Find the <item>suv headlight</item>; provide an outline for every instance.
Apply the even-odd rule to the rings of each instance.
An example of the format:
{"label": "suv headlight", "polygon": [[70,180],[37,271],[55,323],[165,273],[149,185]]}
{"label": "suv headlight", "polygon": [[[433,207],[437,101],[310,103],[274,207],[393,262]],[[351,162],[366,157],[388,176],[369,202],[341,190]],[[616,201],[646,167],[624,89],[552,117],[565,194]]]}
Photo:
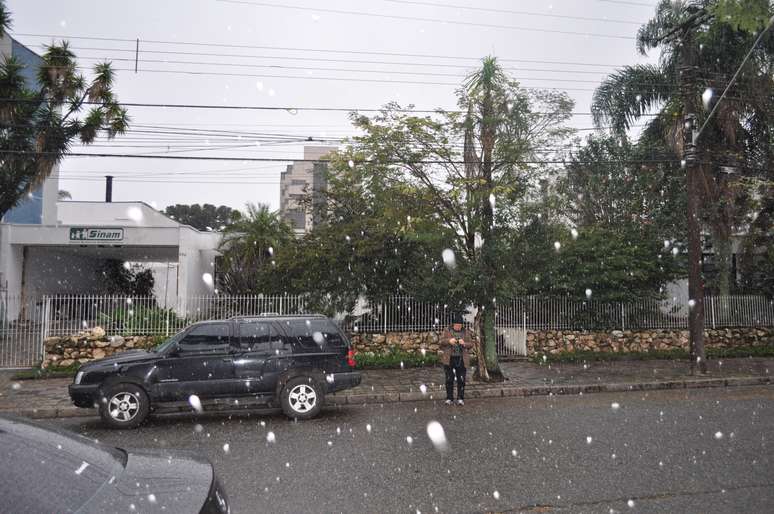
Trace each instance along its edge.
{"label": "suv headlight", "polygon": [[84,375],[84,372],[82,371],[78,371],[75,377],[74,383],[75,385],[79,385]]}

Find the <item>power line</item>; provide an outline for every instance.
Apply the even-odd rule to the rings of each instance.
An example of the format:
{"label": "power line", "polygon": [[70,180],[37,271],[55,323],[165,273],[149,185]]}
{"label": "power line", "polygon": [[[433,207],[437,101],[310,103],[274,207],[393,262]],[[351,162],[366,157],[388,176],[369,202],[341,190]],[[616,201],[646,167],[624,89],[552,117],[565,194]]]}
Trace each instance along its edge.
{"label": "power line", "polygon": [[[227,161],[256,162],[294,162],[321,163],[332,162],[327,159],[313,159],[236,157],[188,156],[165,156],[134,154],[88,153],[68,153],[67,157],[107,157],[153,159],[188,160]],[[416,161],[394,160],[387,161],[366,159],[354,161],[358,164],[381,164],[385,165],[396,164],[479,164],[478,161],[450,160],[420,160]],[[597,161],[572,161],[577,163],[600,164],[608,163],[612,164],[631,163],[665,162],[676,163],[677,159],[638,159],[636,160]],[[515,161],[499,161],[503,164],[565,164],[567,160],[517,160]],[[18,150],[3,150],[0,154],[41,155],[57,155],[57,152],[38,152]]]}
{"label": "power line", "polygon": [[[433,85],[459,87],[459,83],[455,82],[443,82],[431,81],[383,79],[333,77],[276,75],[262,74],[230,73],[215,71],[167,70],[142,68],[139,72],[162,73],[224,77],[222,76],[261,78],[320,80],[350,82],[421,85],[419,86]],[[522,89],[529,90],[551,90],[574,91],[595,91],[595,89],[583,88],[563,88],[541,87],[522,87]],[[126,71],[133,72],[133,69],[127,69],[115,68],[115,71]]]}
{"label": "power line", "polygon": [[[428,62],[384,61],[360,59],[339,59],[335,58],[261,55],[251,55],[228,53],[206,52],[190,52],[157,50],[142,48],[138,54],[154,54],[238,58],[251,59],[265,59],[324,62],[355,64],[366,64],[389,65],[435,67],[469,69],[472,64],[463,64]],[[557,69],[525,68],[505,65],[504,69],[522,71],[540,71],[562,73],[593,74],[603,74],[603,70],[593,71]],[[620,65],[612,65],[547,61],[518,59],[512,61],[549,65],[560,64],[574,66],[590,66],[610,68],[616,68]],[[123,52],[135,54],[136,50],[132,48],[77,47],[70,47],[74,50],[79,51]],[[82,57],[78,58],[95,58],[93,57]]]}
{"label": "power line", "polygon": [[480,12],[489,12],[503,14],[525,15],[530,16],[555,18],[585,21],[602,22],[625,24],[641,25],[644,23],[628,20],[621,20],[605,18],[597,18],[549,13],[540,13],[528,11],[520,11],[494,8],[474,7],[455,4],[443,4],[412,0],[383,0],[390,3],[429,6],[437,8],[442,8],[468,10]]}
{"label": "power line", "polygon": [[[335,50],[315,48],[268,46],[262,45],[246,45],[222,43],[139,39],[141,44],[155,44],[185,46],[227,48],[250,49],[302,52],[307,53],[326,53],[360,55],[374,55],[394,57],[412,57],[416,58],[481,61],[481,57],[467,56],[454,56],[435,54],[425,54],[355,50]],[[137,38],[128,39],[99,36],[81,36],[23,33],[14,33],[15,36],[85,40],[120,42],[136,44]],[[497,57],[500,62],[521,62],[586,66],[611,67],[623,66],[625,64],[596,63],[565,61],[554,61],[505,58]],[[141,46],[141,52],[145,50]]]}
{"label": "power line", "polygon": [[221,2],[253,6],[305,11],[319,12],[333,14],[339,14],[406,21],[417,21],[441,24],[500,29],[569,35],[631,40],[636,39],[631,36],[611,34],[550,29],[543,29],[532,27],[463,21],[411,16],[373,13],[370,12],[295,6],[243,0],[217,0]]}
{"label": "power line", "polygon": [[[216,66],[250,68],[263,68],[285,70],[318,71],[333,72],[364,73],[390,75],[428,76],[449,77],[461,79],[465,78],[465,74],[455,73],[423,72],[417,71],[383,70],[344,68],[327,68],[300,66],[291,66],[268,64],[229,63],[219,62],[186,61],[153,59],[138,59],[115,57],[80,57],[80,59],[91,60],[107,60],[111,61],[165,64],[175,64],[203,66]],[[528,77],[515,75],[513,78],[518,81],[541,81],[600,84],[601,80],[591,80],[548,77]],[[645,87],[665,87],[676,88],[673,83],[632,83],[629,85]],[[359,80],[342,77],[329,78],[331,79],[350,80]],[[309,76],[305,78],[318,78],[324,80],[330,79],[325,77],[313,77]],[[379,82],[390,81],[381,79],[373,79]],[[165,70],[173,73],[179,70]],[[147,71],[141,67],[138,71]],[[532,70],[534,71],[549,71],[553,70]],[[254,75],[258,76],[268,76],[266,75]]]}
{"label": "power line", "polygon": [[[248,185],[252,184],[261,185],[279,185],[280,181],[223,181],[219,180],[215,181],[198,181],[186,179],[184,180],[149,180],[145,179],[141,180],[133,179],[129,179],[121,178],[120,182],[149,183],[157,183],[208,184],[231,185]],[[85,182],[104,182],[104,179],[94,178],[68,177],[60,177],[60,179]]]}
{"label": "power line", "polygon": [[[385,109],[372,108],[340,107],[305,107],[283,106],[262,106],[198,104],[153,103],[140,102],[119,102],[122,107],[177,109],[253,110],[282,111],[291,113],[295,111],[299,112],[306,111],[335,112],[381,112]],[[403,108],[390,110],[394,112],[409,113],[419,113],[438,114],[438,109],[426,109]],[[39,103],[35,101],[11,98],[0,98],[0,102]],[[563,114],[559,112],[533,112],[532,115],[548,115]],[[593,116],[592,112],[574,112],[570,115]],[[465,111],[455,110],[443,110],[447,113],[462,113]],[[97,102],[83,102],[83,105],[102,105]],[[642,116],[658,116],[658,114],[648,114]]]}

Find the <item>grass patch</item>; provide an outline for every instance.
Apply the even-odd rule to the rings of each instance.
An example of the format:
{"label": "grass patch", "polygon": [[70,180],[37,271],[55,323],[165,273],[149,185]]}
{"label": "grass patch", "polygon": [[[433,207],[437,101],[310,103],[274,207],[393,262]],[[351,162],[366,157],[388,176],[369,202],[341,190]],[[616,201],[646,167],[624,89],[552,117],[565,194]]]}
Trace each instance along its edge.
{"label": "grass patch", "polygon": [[81,365],[80,363],[74,363],[71,365],[66,367],[50,366],[45,369],[38,367],[28,370],[18,371],[13,377],[13,379],[18,380],[51,379],[49,378],[64,378],[73,377],[77,372]]}
{"label": "grass patch", "polygon": [[393,350],[386,353],[355,353],[356,369],[394,369],[424,367],[432,367],[438,365],[440,361],[439,356],[434,352],[426,352],[424,356],[420,353],[411,353],[397,350]]}
{"label": "grass patch", "polygon": [[[647,352],[594,352],[590,351],[562,352],[555,354],[539,354],[531,357],[530,360],[535,363],[568,363],[601,362],[642,360],[689,360],[689,352],[681,349],[673,349],[671,350],[655,350]],[[706,348],[707,359],[758,357],[774,357],[774,346],[740,346],[731,348]]]}

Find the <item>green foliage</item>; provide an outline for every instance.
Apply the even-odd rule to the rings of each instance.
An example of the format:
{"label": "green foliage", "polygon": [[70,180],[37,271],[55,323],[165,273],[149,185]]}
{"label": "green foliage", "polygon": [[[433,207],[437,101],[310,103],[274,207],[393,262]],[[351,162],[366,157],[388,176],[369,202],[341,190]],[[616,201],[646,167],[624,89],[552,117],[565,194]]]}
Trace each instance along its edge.
{"label": "green foliage", "polygon": [[[72,143],[78,141],[89,145],[101,132],[110,138],[125,131],[130,121],[126,110],[119,105],[113,90],[113,71],[108,63],[96,64],[92,71],[93,77],[89,81],[79,72],[75,56],[66,42],[49,45],[42,57],[43,63],[36,73],[40,88],[34,89],[23,77],[24,65],[12,57],[4,59],[0,66],[0,133],[0,146],[5,152],[0,167],[0,218],[47,178],[56,164],[67,154]],[[10,22],[10,14],[3,3],[0,12],[0,24],[5,32]],[[85,109],[88,102],[92,107]]]}
{"label": "green foliage", "polygon": [[177,204],[166,207],[164,214],[177,221],[183,224],[189,225],[201,231],[223,230],[241,218],[241,214],[238,210],[222,205],[217,207],[210,204],[195,204],[189,205]]}
{"label": "green foliage", "polygon": [[558,209],[579,230],[593,226],[611,229],[627,229],[643,230],[663,239],[682,239],[685,229],[686,196],[684,175],[678,163],[673,161],[669,151],[662,143],[643,140],[635,145],[624,135],[617,136],[599,134],[588,137],[584,146],[572,154],[565,171],[557,181]]}
{"label": "green foliage", "polygon": [[591,300],[601,302],[635,302],[645,298],[661,298],[663,285],[682,274],[684,262],[681,252],[677,257],[671,253],[672,247],[665,248],[662,240],[654,235],[654,231],[631,224],[614,228],[594,225],[579,229],[576,238],[565,226],[536,219],[511,241],[512,273],[511,279],[516,294],[537,295],[545,297],[564,297],[574,300],[587,300],[586,289],[591,290]]}
{"label": "green foliage", "polygon": [[770,186],[768,190],[764,189],[764,195],[760,205],[755,212],[757,216],[749,225],[749,233],[743,245],[740,263],[740,269],[742,276],[742,286],[745,293],[750,294],[762,294],[770,298],[774,298],[774,194],[774,186]]}
{"label": "green foliage", "polygon": [[355,353],[356,369],[400,369],[422,367],[430,367],[437,366],[440,362],[438,354],[428,352],[425,354],[401,351],[397,348],[391,348],[386,353]]}
{"label": "green foliage", "polygon": [[707,8],[719,22],[729,25],[734,30],[748,32],[756,32],[766,27],[772,15],[769,11],[766,1],[756,0],[716,0]]}
{"label": "green foliage", "polygon": [[129,305],[122,304],[121,306],[101,310],[97,317],[97,323],[104,328],[110,334],[127,336],[132,335],[145,335],[144,330],[151,328],[165,328],[169,322],[171,332],[175,331],[180,327],[185,327],[188,323],[184,320],[179,319],[173,309],[165,309],[153,306]]}
{"label": "green foliage", "polygon": [[[685,127],[682,120],[686,112],[695,113],[701,126],[751,48],[751,56],[697,142],[702,188],[702,222],[710,234],[719,270],[717,281],[709,283],[726,295],[731,289],[731,234],[745,231],[745,217],[750,211],[751,198],[738,185],[749,179],[760,179],[771,172],[774,154],[770,127],[774,116],[774,78],[769,70],[774,50],[774,31],[769,30],[757,46],[753,46],[765,25],[774,13],[774,7],[769,0],[690,0],[678,2],[663,0],[656,7],[653,18],[638,30],[637,47],[642,54],[658,49],[660,56],[658,65],[625,66],[608,77],[595,92],[592,104],[595,122],[599,125],[609,124],[616,135],[624,133],[637,120],[646,119],[641,141],[651,144],[659,141],[671,150],[673,158],[682,159]],[[687,63],[696,65],[696,75],[689,74],[690,81],[679,79],[681,66]],[[708,89],[714,97],[704,106],[701,96]]]}
{"label": "green foliage", "polygon": [[136,296],[149,297],[153,295],[154,279],[152,270],[133,267],[122,261],[115,259],[109,259],[104,261],[96,271],[100,276],[99,285],[101,294],[120,296]]}
{"label": "green foliage", "polygon": [[[561,352],[554,354],[537,354],[532,356],[530,360],[536,364],[555,363],[571,363],[606,362],[640,360],[687,360],[691,357],[687,350],[679,349],[655,350],[645,352],[599,352],[587,351]],[[739,346],[730,348],[707,348],[706,355],[708,359],[762,357],[774,357],[774,346]]]}
{"label": "green foliage", "polygon": [[246,213],[224,229],[224,235],[219,248],[222,255],[217,262],[217,283],[220,291],[231,295],[287,292],[286,277],[276,270],[278,259],[294,255],[295,249],[295,242],[291,228],[280,218],[278,213],[270,211],[266,205],[247,204]]}

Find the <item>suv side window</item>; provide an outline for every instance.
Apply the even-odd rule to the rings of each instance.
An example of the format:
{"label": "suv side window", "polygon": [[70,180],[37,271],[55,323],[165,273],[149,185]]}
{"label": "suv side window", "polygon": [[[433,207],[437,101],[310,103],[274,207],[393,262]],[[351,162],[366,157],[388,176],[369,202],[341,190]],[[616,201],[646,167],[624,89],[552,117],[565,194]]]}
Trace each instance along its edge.
{"label": "suv side window", "polygon": [[277,335],[270,322],[260,321],[245,321],[239,323],[239,345],[242,350],[257,352],[272,350],[272,336],[276,339],[278,339]]}
{"label": "suv side window", "polygon": [[217,351],[229,349],[230,341],[230,323],[209,323],[193,327],[184,337],[179,344],[180,351],[186,352],[195,351]]}
{"label": "suv side window", "polygon": [[323,351],[327,351],[334,346],[338,348],[346,346],[346,342],[338,329],[334,323],[327,319],[309,319],[305,320],[295,320],[288,322],[286,329],[295,345],[302,351],[308,352]]}

